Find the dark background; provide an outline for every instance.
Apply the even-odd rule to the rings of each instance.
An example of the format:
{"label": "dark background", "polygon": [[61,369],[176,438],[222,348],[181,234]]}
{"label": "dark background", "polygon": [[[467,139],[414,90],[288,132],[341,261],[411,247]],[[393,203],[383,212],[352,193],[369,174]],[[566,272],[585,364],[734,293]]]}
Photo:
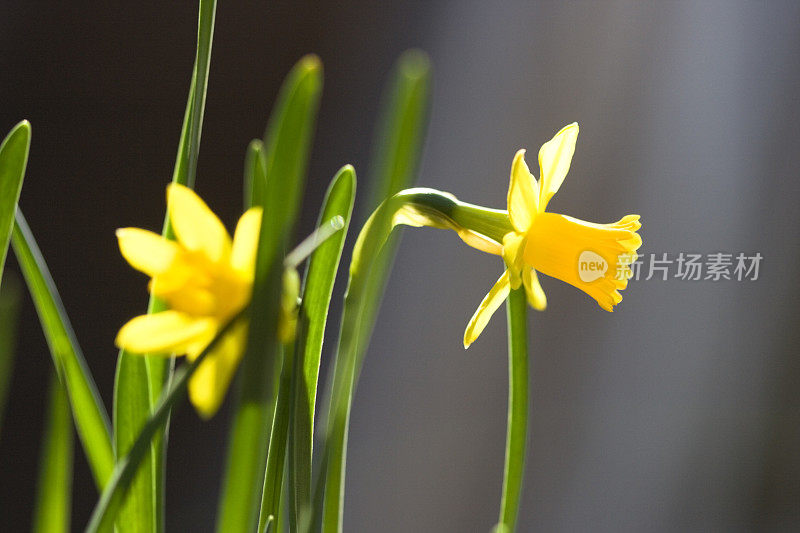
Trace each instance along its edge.
{"label": "dark background", "polygon": [[[220,2],[196,188],[230,228],[241,211],[243,153],[250,139],[260,137],[282,78],[301,55],[315,51],[325,64],[325,84],[299,235],[311,230],[328,181],[343,163],[356,165],[363,199],[372,137],[382,86],[398,54],[412,46],[428,51],[435,67],[430,129],[418,183],[452,192],[467,201],[503,208],[511,159],[517,148],[528,147],[532,169],[537,148],[573,119],[582,125],[572,171],[549,210],[606,223],[632,211],[642,215],[644,252],[762,253],[761,278],[754,282],[633,281],[614,314],[603,313],[587,296],[556,280],[542,279],[550,308],[530,316],[533,408],[520,531],[691,531],[788,530],[800,528],[800,373],[798,324],[800,117],[800,5],[794,2],[351,2]],[[144,310],[146,280],[127,266],[117,251],[113,230],[124,225],[160,229],[188,88],[197,34],[194,2],[70,3],[5,0],[0,17],[0,131],[27,117],[33,125],[33,145],[20,203],[52,272],[103,397],[110,408],[116,352],[112,340],[121,323]],[[497,260],[466,248],[451,233],[407,229],[361,380],[352,417],[345,526],[348,531],[488,531],[497,518],[505,434],[506,360],[504,313],[500,312],[469,352],[461,349],[462,328],[501,270]],[[45,399],[51,363],[31,302],[26,300],[0,449],[0,515],[6,528],[24,531],[30,523]],[[199,531],[212,529],[229,417],[226,408],[207,424],[186,406],[173,417],[169,454],[168,530]],[[77,443],[72,524],[84,527],[97,494]],[[333,300],[339,303],[345,285],[338,284]],[[18,273],[12,253],[6,271]],[[329,332],[326,357],[336,337]]]}

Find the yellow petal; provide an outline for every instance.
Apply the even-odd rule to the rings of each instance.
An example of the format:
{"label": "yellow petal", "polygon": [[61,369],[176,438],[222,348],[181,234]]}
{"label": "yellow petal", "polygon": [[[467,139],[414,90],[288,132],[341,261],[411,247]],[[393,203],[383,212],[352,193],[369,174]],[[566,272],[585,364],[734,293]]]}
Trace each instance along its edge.
{"label": "yellow petal", "polygon": [[539,212],[544,211],[549,201],[558,190],[563,182],[568,172],[575,148],[579,127],[577,123],[573,123],[561,129],[550,141],[542,146],[539,152],[540,178]]}
{"label": "yellow petal", "polygon": [[150,289],[151,293],[166,301],[171,309],[195,316],[208,316],[214,314],[218,305],[218,300],[210,290],[201,288],[193,287],[188,284],[175,290],[169,290],[169,284],[160,282],[165,278],[161,277],[154,279],[150,285]]}
{"label": "yellow petal", "polygon": [[503,246],[499,243],[477,232],[463,228],[457,230],[458,236],[468,245],[483,252],[495,255],[502,255],[503,251]]}
{"label": "yellow petal", "polygon": [[[202,362],[190,379],[189,384],[189,396],[199,415],[205,419],[212,417],[218,410],[223,400],[243,354],[247,333],[247,324],[242,322],[234,326],[217,344]],[[189,359],[193,359],[200,353],[191,354]]]}
{"label": "yellow petal", "polygon": [[183,247],[189,250],[202,252],[213,262],[220,262],[229,256],[231,247],[230,238],[223,224],[196,193],[187,187],[177,184],[170,184],[167,193],[170,219],[178,240]]}
{"label": "yellow petal", "polygon": [[239,220],[234,235],[231,259],[231,263],[234,268],[243,274],[249,279],[254,278],[254,271],[262,218],[262,209],[257,207],[250,209],[243,214]]}
{"label": "yellow petal", "polygon": [[173,263],[180,251],[180,247],[175,242],[170,241],[155,233],[137,228],[119,228],[116,233],[121,253],[132,267],[152,277],[166,272]]}
{"label": "yellow petal", "polygon": [[515,290],[519,288],[522,282],[522,272],[524,265],[524,255],[526,235],[521,233],[509,232],[503,238],[503,258],[509,272],[511,288]]}
{"label": "yellow petal", "polygon": [[512,225],[520,233],[528,230],[538,209],[538,184],[530,172],[524,158],[525,150],[521,149],[516,154],[512,163],[509,188],[507,198],[507,205]]}
{"label": "yellow petal", "polygon": [[116,339],[117,346],[135,353],[183,354],[189,344],[205,339],[207,343],[213,336],[216,322],[208,318],[195,318],[177,311],[169,310],[154,314],[138,316],[132,319],[121,328]]}
{"label": "yellow petal", "polygon": [[506,270],[484,298],[467,326],[464,337],[464,347],[468,348],[479,336],[496,310],[508,296],[510,289],[509,274]]}
{"label": "yellow petal", "polygon": [[539,282],[535,269],[531,268],[526,268],[523,272],[523,283],[525,287],[527,299],[530,306],[539,311],[544,311],[547,305],[546,296]]}

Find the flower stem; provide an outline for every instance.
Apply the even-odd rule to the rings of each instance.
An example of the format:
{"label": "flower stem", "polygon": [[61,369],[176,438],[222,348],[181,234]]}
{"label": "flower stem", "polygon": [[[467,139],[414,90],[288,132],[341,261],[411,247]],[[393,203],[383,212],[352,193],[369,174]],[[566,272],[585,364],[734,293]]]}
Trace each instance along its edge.
{"label": "flower stem", "polygon": [[525,290],[521,288],[510,292],[507,303],[509,360],[509,383],[507,436],[504,473],[499,521],[496,532],[507,533],[515,530],[524,472],[527,438],[529,392],[528,388],[527,309]]}

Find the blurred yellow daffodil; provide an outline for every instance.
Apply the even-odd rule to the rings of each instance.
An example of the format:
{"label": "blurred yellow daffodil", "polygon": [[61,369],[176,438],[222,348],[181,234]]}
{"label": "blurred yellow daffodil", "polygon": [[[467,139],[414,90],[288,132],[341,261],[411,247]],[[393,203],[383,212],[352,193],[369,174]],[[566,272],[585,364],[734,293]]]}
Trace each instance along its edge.
{"label": "blurred yellow daffodil", "polygon": [[[149,288],[151,293],[167,302],[169,310],[133,318],[120,329],[116,339],[118,347],[140,354],[186,355],[191,362],[206,348],[221,328],[250,302],[262,213],[260,208],[251,208],[240,218],[232,241],[222,222],[192,190],[182,185],[171,184],[167,191],[169,217],[176,236],[175,242],[155,233],[140,228],[123,228],[116,231],[121,253],[130,265],[151,277]],[[207,355],[190,379],[189,396],[198,413],[205,418],[213,416],[220,406],[243,353],[247,332],[247,322],[241,321],[232,327]]]}
{"label": "blurred yellow daffodil", "polygon": [[537,271],[562,280],[582,290],[595,299],[602,308],[610,312],[622,299],[619,291],[625,288],[631,273],[629,265],[636,260],[636,251],[643,243],[637,231],[641,226],[638,215],[628,215],[613,224],[599,224],[587,222],[564,215],[545,212],[548,202],[558,190],[567,175],[575,147],[579,128],[576,122],[563,128],[539,150],[540,182],[531,174],[524,158],[525,150],[519,150],[513,159],[507,202],[508,215],[512,228],[502,239],[502,246],[478,248],[502,256],[506,265],[505,271],[483,300],[467,326],[464,337],[464,346],[468,347],[480,334],[493,314],[507,297],[510,290],[524,285],[530,306],[542,311],[546,306],[546,297],[536,276]]}

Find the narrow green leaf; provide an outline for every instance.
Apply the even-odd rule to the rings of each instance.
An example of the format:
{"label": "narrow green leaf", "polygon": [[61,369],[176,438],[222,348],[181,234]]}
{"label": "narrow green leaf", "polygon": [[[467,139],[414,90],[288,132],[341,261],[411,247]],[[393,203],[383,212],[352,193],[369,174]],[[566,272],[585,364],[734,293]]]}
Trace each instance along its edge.
{"label": "narrow green leaf", "polygon": [[[335,364],[333,384],[327,396],[330,408],[325,453],[329,455],[327,465],[323,518],[323,532],[341,532],[343,515],[346,444],[350,409],[354,390],[398,243],[396,236],[381,248],[369,251],[377,253],[377,257],[372,259],[370,273],[365,275],[364,284],[353,294],[352,270],[342,318],[342,329]],[[375,184],[369,205],[371,209],[388,197],[412,185],[415,181],[426,128],[430,85],[430,64],[425,54],[419,51],[408,51],[399,58],[388,89],[377,137],[373,180]],[[377,221],[377,227],[384,227],[388,221]],[[377,216],[385,216],[380,211]]]}
{"label": "narrow green leaf", "polygon": [[77,430],[98,488],[102,489],[111,474],[114,464],[108,417],[66,314],[52,278],[30,230],[20,210],[18,209],[12,237],[12,244],[39,316],[43,331],[48,343],[57,373],[66,388]]}
{"label": "narrow green leaf", "polygon": [[295,348],[294,344],[284,344],[283,349],[283,361],[269,439],[261,505],[259,515],[258,531],[267,528],[268,520],[272,517],[276,524],[281,524],[284,518],[281,512],[281,498],[284,478],[283,477],[287,447],[287,440],[291,410],[291,387],[293,371],[294,352]]}
{"label": "narrow green leaf", "polygon": [[[303,368],[295,363],[297,347],[305,333],[300,330],[300,336],[290,343],[284,343],[282,347],[282,359],[280,376],[272,419],[272,428],[270,434],[258,529],[263,530],[270,517],[275,518],[277,531],[283,531],[288,526],[292,531],[296,531],[296,520],[289,496],[290,490],[294,494],[293,472],[284,475],[285,470],[290,470],[287,464],[286,457],[289,452],[287,441],[293,416],[293,406],[299,373],[303,373]],[[344,216],[334,213],[328,221],[321,221],[317,229],[285,256],[284,263],[283,298],[296,299],[300,289],[295,268],[318,248],[345,227]],[[285,504],[289,504],[289,518],[283,511]],[[338,263],[331,265],[334,277]],[[352,168],[348,166],[344,170],[352,173]],[[311,475],[309,462],[308,477]],[[349,206],[352,207],[352,193]],[[302,331],[302,318],[299,325]],[[323,323],[326,316],[321,316]],[[292,288],[294,282],[297,286]]]}
{"label": "narrow green leaf", "polygon": [[290,435],[290,520],[296,525],[303,510],[311,505],[313,438],[319,371],[324,335],[332,293],[352,212],[356,188],[355,170],[348,164],[338,172],[328,188],[319,217],[319,224],[336,216],[341,216],[344,221],[344,228],[317,249],[310,258],[306,271],[298,324],[297,351],[294,367],[292,391],[293,403],[293,426]]}
{"label": "narrow green leaf", "polygon": [[[188,157],[185,164],[186,168],[186,185],[190,187],[194,186],[206,98],[216,11],[217,0],[199,0],[197,45],[193,83],[190,91],[192,106],[189,128]],[[184,161],[179,161],[176,167],[182,169]],[[181,177],[176,175],[176,181],[181,183]]]}
{"label": "narrow green leaf", "polygon": [[266,159],[263,142],[259,139],[254,139],[248,147],[245,162],[244,187],[244,205],[246,209],[252,207],[255,198],[263,198],[266,185]]}
{"label": "narrow green leaf", "polygon": [[31,134],[30,124],[26,121],[22,121],[13,128],[0,145],[0,427],[2,427],[2,421],[11,375],[16,334],[16,324],[19,290],[16,284],[7,289],[2,285],[5,260],[13,228],[15,214],[28,159]]}
{"label": "narrow green leaf", "polygon": [[54,372],[51,380],[45,430],[43,438],[37,492],[32,531],[40,533],[70,532],[72,474],[73,460],[73,430],[69,403],[65,389]]}
{"label": "narrow green leaf", "polygon": [[21,292],[16,277],[7,276],[5,282],[0,288],[0,435],[2,435],[2,424],[9,388],[13,366],[14,355],[16,344],[18,315]]}
{"label": "narrow green leaf", "polygon": [[153,411],[127,454],[118,461],[94,509],[86,529],[87,533],[111,531],[120,508],[132,483],[137,470],[142,461],[150,452],[152,439],[161,431],[173,407],[179,399],[183,398],[190,378],[206,357],[239,320],[246,320],[247,308],[239,313],[220,329],[216,336],[194,361],[186,364],[177,370],[161,395]]}
{"label": "narrow green leaf", "polygon": [[31,135],[31,127],[27,121],[22,121],[13,128],[0,145],[0,283],[13,226],[14,218],[26,168],[29,151]]}
{"label": "narrow green leaf", "polygon": [[[146,357],[138,354],[131,354],[121,349],[118,359],[115,377],[113,413],[113,423],[115,455],[117,461],[127,454],[150,414],[151,406]],[[136,476],[123,507],[118,515],[118,531],[123,532],[144,532],[157,531],[154,456],[159,444],[154,440],[152,453],[145,458]]]}
{"label": "narrow green leaf", "polygon": [[271,385],[276,374],[278,348],[277,331],[281,293],[284,250],[292,233],[303,185],[322,84],[322,66],[317,56],[306,56],[293,68],[283,86],[268,126],[265,140],[266,184],[263,197],[253,199],[253,204],[264,208],[256,265],[248,343],[241,365],[240,377],[229,440],[226,468],[218,515],[218,530],[225,533],[250,532],[256,528],[265,464],[271,411],[270,404],[276,392]]}
{"label": "narrow green leaf", "polygon": [[505,456],[505,462],[498,530],[512,533],[516,527],[524,470],[527,440],[529,389],[527,322],[527,302],[524,288],[511,291],[507,301],[508,344],[509,354],[509,379],[507,437]]}
{"label": "narrow green leaf", "polygon": [[[174,361],[162,356],[144,356],[121,350],[118,357],[114,394],[114,435],[115,451],[118,458],[127,453],[148,417],[169,377]],[[199,0],[197,47],[188,98],[173,174],[173,182],[194,187],[205,105],[217,0]],[[142,464],[120,514],[117,529],[118,533],[164,530],[166,447],[165,432],[169,421],[167,417],[164,430],[159,432],[153,440],[151,454]],[[152,295],[148,305],[148,314],[166,310],[165,303]],[[165,218],[162,235],[173,238],[168,215]]]}
{"label": "narrow green leaf", "polygon": [[378,123],[370,173],[371,180],[369,198],[365,205],[365,215],[369,215],[381,202],[399,191],[409,187],[415,182],[422,148],[427,127],[431,78],[431,67],[429,58],[423,51],[411,49],[405,52],[398,58],[389,81],[384,91],[383,102]]}

